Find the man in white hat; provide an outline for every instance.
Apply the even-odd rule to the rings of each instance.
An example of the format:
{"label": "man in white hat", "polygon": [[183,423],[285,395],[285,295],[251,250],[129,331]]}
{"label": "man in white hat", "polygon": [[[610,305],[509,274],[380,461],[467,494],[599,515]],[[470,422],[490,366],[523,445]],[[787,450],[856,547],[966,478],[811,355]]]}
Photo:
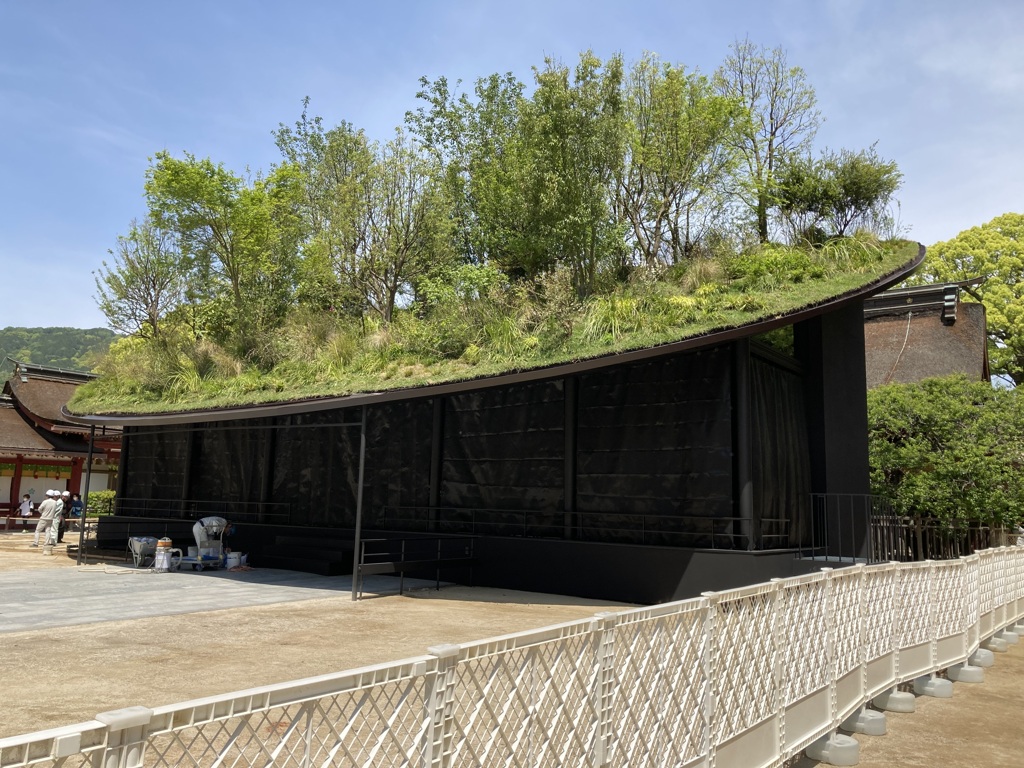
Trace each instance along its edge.
{"label": "man in white hat", "polygon": [[49,543],[51,537],[51,533],[55,517],[58,511],[58,502],[55,498],[55,496],[59,498],[59,493],[52,490],[47,490],[45,494],[47,498],[39,505],[38,510],[40,514],[40,518],[35,529],[34,542],[29,546],[38,547],[40,536],[43,532],[46,532],[46,538],[43,543]]}

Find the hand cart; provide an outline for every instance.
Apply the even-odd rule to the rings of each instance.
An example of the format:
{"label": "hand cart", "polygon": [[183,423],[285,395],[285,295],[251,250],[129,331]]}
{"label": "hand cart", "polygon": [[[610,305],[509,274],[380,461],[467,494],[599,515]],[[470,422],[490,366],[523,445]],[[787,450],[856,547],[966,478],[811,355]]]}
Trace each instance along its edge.
{"label": "hand cart", "polygon": [[206,541],[197,541],[197,555],[187,554],[179,559],[182,567],[190,565],[194,571],[201,571],[208,568],[215,569],[224,567],[226,560],[223,546],[224,526],[207,526],[203,529],[206,535]]}

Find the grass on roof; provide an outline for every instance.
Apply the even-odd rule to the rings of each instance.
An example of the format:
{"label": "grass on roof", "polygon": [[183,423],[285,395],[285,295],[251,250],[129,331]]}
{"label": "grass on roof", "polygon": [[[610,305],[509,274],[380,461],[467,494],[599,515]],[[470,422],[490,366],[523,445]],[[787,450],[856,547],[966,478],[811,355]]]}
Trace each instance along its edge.
{"label": "grass on roof", "polygon": [[880,243],[851,240],[821,249],[797,249],[772,246],[753,253],[720,260],[704,259],[647,279],[641,276],[581,302],[554,275],[543,286],[506,286],[483,297],[457,299],[427,315],[415,308],[400,312],[389,326],[361,323],[300,309],[279,330],[275,364],[265,371],[244,363],[207,341],[160,345],[134,337],[117,342],[100,368],[101,378],[79,388],[68,409],[77,414],[148,413],[198,410],[390,390],[480,378],[520,370],[544,367],[669,343],[780,316],[829,301],[890,275],[916,257],[919,245],[905,241]]}

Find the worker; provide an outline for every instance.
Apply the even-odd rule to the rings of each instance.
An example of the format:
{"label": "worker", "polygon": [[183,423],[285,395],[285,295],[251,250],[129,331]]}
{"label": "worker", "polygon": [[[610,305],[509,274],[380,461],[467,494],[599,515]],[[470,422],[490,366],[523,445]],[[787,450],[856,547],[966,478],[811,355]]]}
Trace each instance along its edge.
{"label": "worker", "polygon": [[58,510],[58,501],[60,496],[59,492],[52,490],[47,490],[45,494],[47,498],[39,506],[38,510],[40,514],[40,518],[37,524],[33,543],[29,546],[34,547],[38,547],[41,534],[45,534],[44,545],[49,544],[53,531],[53,527]]}
{"label": "worker", "polygon": [[198,520],[193,527],[193,534],[201,555],[204,548],[208,548],[212,546],[216,546],[220,543],[221,533],[226,531],[228,527],[228,521],[222,517],[210,516]]}

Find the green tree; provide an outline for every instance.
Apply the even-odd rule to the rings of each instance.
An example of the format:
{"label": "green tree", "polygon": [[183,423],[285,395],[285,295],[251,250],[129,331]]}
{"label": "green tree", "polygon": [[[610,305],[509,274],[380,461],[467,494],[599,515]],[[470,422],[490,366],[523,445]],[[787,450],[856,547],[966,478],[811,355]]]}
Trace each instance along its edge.
{"label": "green tree", "polygon": [[93,273],[97,291],[95,298],[110,327],[119,333],[136,334],[145,338],[160,338],[164,319],[184,302],[188,269],[179,252],[172,236],[147,221],[140,222],[133,220],[128,235],[117,237],[117,250],[108,251],[113,258],[112,267],[104,260],[99,271]]}
{"label": "green tree", "polygon": [[903,177],[895,162],[882,160],[873,147],[857,152],[849,150],[825,151],[817,161],[808,155],[792,155],[781,162],[776,179],[777,207],[784,226],[793,240],[816,241],[820,235],[843,238],[855,225],[877,232],[887,223],[889,207]]}
{"label": "green tree", "polygon": [[534,274],[561,264],[570,270],[577,293],[582,297],[593,292],[601,266],[613,264],[623,251],[622,232],[615,219],[613,208],[615,180],[621,175],[626,142],[625,119],[622,90],[624,74],[622,59],[616,56],[603,63],[590,52],[584,52],[572,74],[568,67],[547,58],[544,69],[535,70],[537,87],[522,116],[530,154],[528,201],[535,219],[537,238],[548,258],[530,267]]}
{"label": "green tree", "polygon": [[534,228],[536,223],[529,214],[526,192],[530,158],[523,131],[524,85],[510,73],[489,75],[476,81],[472,95],[452,92],[445,77],[430,83],[423,77],[417,97],[426,103],[405,115],[409,130],[439,163],[453,222],[452,233],[455,251],[467,262],[482,264],[493,262],[510,273],[535,271],[538,262],[543,260]]}
{"label": "green tree", "polygon": [[757,235],[761,242],[767,242],[769,237],[769,213],[774,204],[776,172],[780,162],[791,155],[806,152],[817,131],[821,115],[816,106],[816,96],[802,68],[789,66],[785,52],[782,48],[768,49],[745,40],[734,42],[728,56],[716,75],[716,82],[721,93],[739,100],[747,111],[746,119],[741,121],[737,149],[743,158],[745,171],[740,190],[741,199],[754,215]]}
{"label": "green tree", "polygon": [[1024,454],[1024,405],[1019,390],[994,389],[986,382],[969,381],[966,377],[957,376],[908,384],[896,384],[874,389],[868,393],[872,493],[891,497],[899,514],[935,519],[945,523],[980,522],[999,526],[1016,525],[1024,518],[1024,476],[1020,473]]}
{"label": "green tree", "polygon": [[351,278],[369,308],[386,323],[390,321],[400,298],[412,299],[417,281],[449,261],[450,219],[438,170],[432,160],[399,130],[393,140],[384,145],[377,160],[372,181],[364,246],[354,254],[351,263]]}
{"label": "green tree", "polygon": [[192,267],[192,290],[198,301],[211,307],[206,331],[219,340],[233,344],[241,355],[268,363],[264,356],[267,332],[279,325],[291,301],[298,246],[302,236],[299,173],[295,166],[284,164],[249,183],[208,159],[199,159],[188,153],[181,160],[161,151],[147,172],[145,188],[152,221],[156,226],[175,235],[180,251]]}
{"label": "green tree", "polygon": [[1024,214],[1006,213],[985,224],[962,232],[951,240],[938,243],[928,248],[926,258],[914,281],[920,283],[934,283],[973,280],[983,277],[984,281],[969,293],[986,305],[990,366],[993,373],[1007,376],[1017,384],[1024,383]]}
{"label": "green tree", "polygon": [[694,245],[710,227],[717,214],[725,208],[722,201],[726,179],[735,166],[735,131],[739,108],[735,99],[716,94],[709,79],[697,72],[687,73],[684,68],[662,62],[650,53],[633,65],[626,88],[625,111],[628,118],[628,150],[624,170],[618,181],[616,205],[619,216],[626,221],[637,259],[651,266],[660,263],[674,264],[693,252]]}
{"label": "green tree", "polygon": [[301,118],[292,129],[281,125],[275,135],[277,145],[288,162],[299,169],[303,194],[301,209],[307,236],[301,247],[302,257],[297,276],[299,300],[321,308],[340,310],[359,317],[367,307],[352,279],[356,255],[364,250],[368,241],[376,159],[375,148],[363,132],[345,121],[330,130],[324,128],[321,117],[307,117],[307,98]]}

